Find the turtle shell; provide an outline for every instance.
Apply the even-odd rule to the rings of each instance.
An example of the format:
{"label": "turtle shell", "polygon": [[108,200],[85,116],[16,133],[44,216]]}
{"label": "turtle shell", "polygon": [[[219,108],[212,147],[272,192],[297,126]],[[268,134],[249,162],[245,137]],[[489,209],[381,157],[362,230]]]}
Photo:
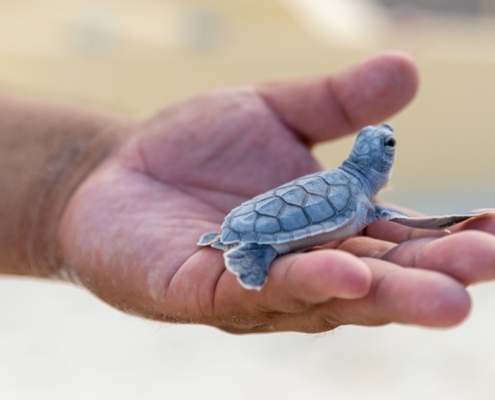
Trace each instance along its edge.
{"label": "turtle shell", "polygon": [[223,224],[221,240],[225,245],[239,242],[265,244],[285,243],[333,231],[342,227],[352,220],[356,212],[358,199],[360,194],[360,182],[354,177],[341,169],[335,169],[301,177],[263,194],[259,195],[235,208],[227,215]]}

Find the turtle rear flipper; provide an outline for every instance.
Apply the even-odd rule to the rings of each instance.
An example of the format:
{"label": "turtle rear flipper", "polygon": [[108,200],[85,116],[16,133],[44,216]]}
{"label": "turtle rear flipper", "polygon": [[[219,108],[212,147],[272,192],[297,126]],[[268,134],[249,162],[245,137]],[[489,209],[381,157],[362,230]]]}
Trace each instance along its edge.
{"label": "turtle rear flipper", "polygon": [[260,245],[253,243],[248,243],[236,247],[224,253],[226,268],[237,276],[239,282],[244,288],[249,289],[261,290],[267,279],[269,265],[277,257],[278,253],[272,246],[266,245]]}
{"label": "turtle rear flipper", "polygon": [[231,245],[225,245],[221,240],[221,234],[219,233],[213,232],[211,233],[207,233],[201,236],[200,240],[198,241],[197,245],[202,246],[210,246],[213,248],[225,251],[231,248],[233,246]]}
{"label": "turtle rear flipper", "polygon": [[220,241],[221,234],[216,232],[209,232],[211,233],[207,233],[203,234],[197,243],[197,245],[202,246],[210,246],[215,243]]}
{"label": "turtle rear flipper", "polygon": [[387,220],[401,224],[410,227],[424,229],[442,230],[469,219],[489,214],[488,212],[475,212],[463,214],[457,214],[438,216],[418,217],[410,216],[398,210],[389,207],[381,206],[376,206],[376,208],[380,214],[380,219]]}

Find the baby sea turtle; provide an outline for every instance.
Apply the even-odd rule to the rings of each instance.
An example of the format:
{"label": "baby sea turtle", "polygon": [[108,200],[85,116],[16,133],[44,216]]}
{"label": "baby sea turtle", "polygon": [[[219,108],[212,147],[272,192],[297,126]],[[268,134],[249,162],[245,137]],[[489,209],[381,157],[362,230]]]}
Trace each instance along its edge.
{"label": "baby sea turtle", "polygon": [[260,290],[266,281],[269,266],[276,257],[286,253],[304,250],[336,240],[352,236],[376,220],[388,220],[412,227],[431,229],[442,229],[483,213],[426,217],[413,217],[401,211],[373,202],[374,195],[389,181],[396,151],[396,141],[392,126],[384,124],[378,127],[368,126],[360,132],[349,157],[338,168],[307,175],[257,196],[235,208],[225,217],[220,233],[206,233],[200,239],[198,245],[224,250],[225,267],[237,276],[241,285],[248,289]]}

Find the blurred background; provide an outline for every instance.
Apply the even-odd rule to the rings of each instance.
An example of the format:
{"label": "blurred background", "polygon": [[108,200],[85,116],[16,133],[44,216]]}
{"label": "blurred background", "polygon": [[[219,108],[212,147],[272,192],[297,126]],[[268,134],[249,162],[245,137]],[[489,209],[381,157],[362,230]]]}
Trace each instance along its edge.
{"label": "blurred background", "polygon": [[[166,105],[212,88],[241,83],[307,76],[341,70],[383,50],[398,49],[409,52],[419,63],[423,83],[416,101],[393,120],[400,146],[392,183],[394,188],[381,197],[429,213],[461,212],[478,207],[495,206],[495,0],[57,0],[0,0],[0,89],[94,105],[142,118]],[[495,399],[495,348],[495,284],[480,285],[471,290],[475,305],[473,315],[459,328],[443,331],[396,326],[377,328],[345,327],[324,335],[283,334],[237,337],[207,327],[158,324],[118,313],[85,292],[67,285],[23,279],[3,278],[0,282],[0,398],[5,399],[274,399],[418,399]],[[315,154],[325,164],[334,168],[345,158],[353,142],[351,138],[315,148]]]}

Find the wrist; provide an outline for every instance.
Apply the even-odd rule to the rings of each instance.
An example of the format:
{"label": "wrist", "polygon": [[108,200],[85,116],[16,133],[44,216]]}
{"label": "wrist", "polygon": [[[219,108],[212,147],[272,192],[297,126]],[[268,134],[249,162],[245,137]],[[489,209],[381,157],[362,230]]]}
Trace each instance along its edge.
{"label": "wrist", "polygon": [[63,261],[59,251],[59,227],[64,211],[72,196],[80,185],[103,163],[119,148],[129,130],[129,121],[111,119],[93,126],[88,126],[84,134],[76,135],[72,141],[68,142],[54,154],[40,174],[43,177],[33,189],[39,196],[33,205],[30,213],[29,224],[30,235],[26,243],[25,252],[29,267],[28,275],[47,276],[62,276]]}
{"label": "wrist", "polygon": [[132,123],[124,118],[76,106],[0,94],[0,179],[0,269],[2,273],[45,277],[59,275],[61,266],[57,243],[57,234],[61,216],[72,194],[88,175],[120,147]]}

